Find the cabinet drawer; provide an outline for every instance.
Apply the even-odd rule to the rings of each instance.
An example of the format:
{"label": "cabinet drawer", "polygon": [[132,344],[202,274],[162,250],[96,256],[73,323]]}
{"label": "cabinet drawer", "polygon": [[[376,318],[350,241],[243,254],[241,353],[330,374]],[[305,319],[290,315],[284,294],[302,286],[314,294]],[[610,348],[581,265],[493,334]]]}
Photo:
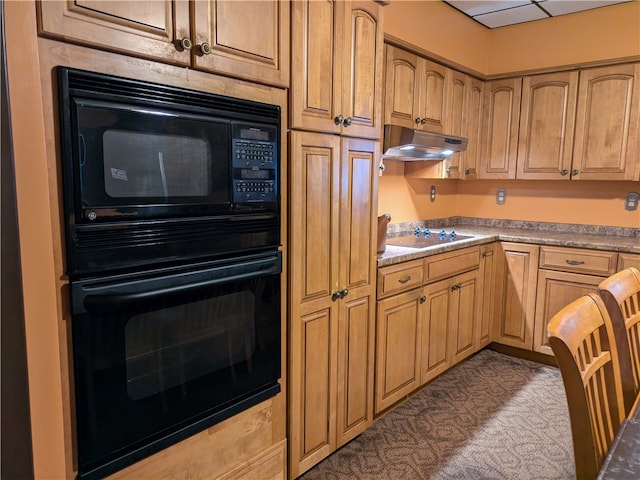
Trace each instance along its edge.
{"label": "cabinet drawer", "polygon": [[640,254],[626,253],[618,253],[618,263],[617,270],[620,271],[624,269],[632,266],[636,268],[640,269]]}
{"label": "cabinet drawer", "polygon": [[423,265],[422,260],[415,260],[381,268],[378,272],[378,284],[377,286],[378,298],[383,298],[400,292],[407,291],[415,287],[423,285]]}
{"label": "cabinet drawer", "polygon": [[611,252],[573,248],[541,246],[540,253],[539,268],[544,269],[557,270],[570,272],[587,273],[596,275],[607,276],[615,273],[617,265],[617,252]]}
{"label": "cabinet drawer", "polygon": [[453,251],[424,258],[424,274],[426,283],[456,275],[479,267],[479,247],[471,247]]}

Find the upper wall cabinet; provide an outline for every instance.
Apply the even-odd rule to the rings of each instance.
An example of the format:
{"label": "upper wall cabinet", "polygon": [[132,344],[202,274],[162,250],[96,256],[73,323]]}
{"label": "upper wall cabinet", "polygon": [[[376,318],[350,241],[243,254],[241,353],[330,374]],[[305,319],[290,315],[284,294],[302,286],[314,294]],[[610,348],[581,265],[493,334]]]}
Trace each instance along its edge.
{"label": "upper wall cabinet", "polygon": [[570,179],[576,101],[578,86],[578,71],[570,71],[544,75],[528,76],[523,79],[517,161],[517,179]]}
{"label": "upper wall cabinet", "polygon": [[444,133],[447,113],[447,98],[450,79],[450,72],[448,68],[420,57],[396,47],[387,44],[386,57],[385,114],[385,123],[390,123],[420,130],[425,130]]}
{"label": "upper wall cabinet", "polygon": [[485,83],[481,147],[481,154],[480,169],[478,173],[478,178],[489,179],[511,179],[515,178],[516,157],[518,141],[520,102],[522,87],[522,78],[517,78],[492,81]]}
{"label": "upper wall cabinet", "polygon": [[488,82],[485,86],[485,99],[482,144],[482,164],[477,178],[508,179],[570,180],[640,180],[639,137],[640,92],[640,64],[624,64],[614,66],[546,74]]}
{"label": "upper wall cabinet", "polygon": [[640,63],[582,70],[580,74],[572,170],[571,174],[572,178],[584,180],[640,180],[640,146]]}
{"label": "upper wall cabinet", "polygon": [[292,1],[292,78],[290,104],[291,111],[290,120],[292,128],[376,139],[380,138],[382,113],[383,31],[381,17],[383,7],[372,1],[310,1]]}
{"label": "upper wall cabinet", "polygon": [[188,0],[160,1],[103,2],[78,0],[74,2],[52,1],[38,2],[39,34],[52,38],[79,43],[92,47],[194,68],[276,86],[289,86],[289,27],[290,3],[274,0],[237,2],[214,0],[193,2],[191,10]]}

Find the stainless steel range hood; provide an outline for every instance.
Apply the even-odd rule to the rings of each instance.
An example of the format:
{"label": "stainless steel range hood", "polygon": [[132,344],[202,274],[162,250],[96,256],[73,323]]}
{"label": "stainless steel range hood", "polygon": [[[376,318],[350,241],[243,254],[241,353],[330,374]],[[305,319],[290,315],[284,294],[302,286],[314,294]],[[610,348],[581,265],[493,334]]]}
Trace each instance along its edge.
{"label": "stainless steel range hood", "polygon": [[383,159],[388,160],[410,161],[427,160],[443,160],[450,157],[452,154],[466,150],[468,141],[466,138],[415,130],[409,128],[393,125],[384,125],[383,153]]}

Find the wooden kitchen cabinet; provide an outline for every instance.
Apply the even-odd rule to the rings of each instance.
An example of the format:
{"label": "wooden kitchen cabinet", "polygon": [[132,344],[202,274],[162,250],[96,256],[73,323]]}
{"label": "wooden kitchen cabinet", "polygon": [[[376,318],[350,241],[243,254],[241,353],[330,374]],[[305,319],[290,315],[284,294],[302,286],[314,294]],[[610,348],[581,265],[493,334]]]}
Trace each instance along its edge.
{"label": "wooden kitchen cabinet", "polygon": [[532,350],[534,325],[538,262],[539,256],[539,245],[508,242],[501,242],[499,256],[499,289],[502,294],[502,299],[499,306],[501,314],[494,324],[493,341],[514,347]]}
{"label": "wooden kitchen cabinet", "polygon": [[516,162],[519,128],[520,102],[522,90],[522,77],[485,82],[484,86],[483,113],[480,165],[477,178],[482,179],[515,179],[516,171]]}
{"label": "wooden kitchen cabinet", "polygon": [[614,252],[585,249],[545,246],[541,246],[540,251],[536,305],[533,350],[544,354],[553,355],[553,352],[547,341],[547,326],[552,317],[562,308],[586,293],[596,292],[598,285],[602,280],[615,272],[617,268],[618,254]]}
{"label": "wooden kitchen cabinet", "polygon": [[480,313],[476,331],[476,348],[479,350],[489,344],[493,338],[493,319],[500,318],[500,301],[502,297],[501,285],[499,281],[498,270],[498,264],[499,244],[493,243],[480,246],[480,280],[482,287],[480,294]]}
{"label": "wooden kitchen cabinet", "polygon": [[479,270],[475,270],[425,286],[423,293],[426,299],[423,305],[422,323],[421,369],[420,382],[424,384],[477,351],[475,337],[478,323],[480,318],[479,301]]}
{"label": "wooden kitchen cabinet", "polygon": [[446,67],[391,45],[386,45],[385,110],[385,123],[399,125],[418,130],[424,130],[445,133],[447,118],[448,98],[450,78],[450,70]]}
{"label": "wooden kitchen cabinet", "polygon": [[640,63],[631,63],[605,67],[581,70],[580,73],[576,120],[575,126],[574,159],[571,173],[572,179],[585,180],[628,180],[637,181],[640,177]]}
{"label": "wooden kitchen cabinet", "polygon": [[420,383],[421,316],[422,312],[421,304],[426,301],[421,288],[419,288],[378,301],[376,329],[376,359],[375,413],[380,413],[419,387]]}
{"label": "wooden kitchen cabinet", "polygon": [[273,0],[262,1],[200,0],[190,2],[186,0],[155,1],[102,2],[83,0],[74,2],[54,1],[37,2],[39,35],[133,56],[186,66],[261,83],[285,87],[289,85],[289,43],[290,3]]}
{"label": "wooden kitchen cabinet", "polygon": [[[479,247],[470,247],[423,258],[424,273],[420,275],[416,270],[419,260],[405,262],[380,268],[378,272],[378,303],[377,312],[375,413],[380,413],[447,369],[473,353],[477,350],[476,334],[480,318],[480,298]],[[420,288],[404,286],[421,278],[423,284]],[[391,296],[389,292],[400,292]]]}
{"label": "wooden kitchen cabinet", "polygon": [[517,153],[517,179],[566,180],[571,179],[575,113],[578,88],[578,70],[540,75],[525,76],[523,80],[520,114],[519,139]]}
{"label": "wooden kitchen cabinet", "polygon": [[291,107],[290,128],[340,134],[356,137],[379,139],[382,128],[383,35],[381,5],[373,1],[325,1],[306,0],[292,2],[292,79],[290,101]]}
{"label": "wooden kitchen cabinet", "polygon": [[290,185],[289,292],[289,419],[290,473],[295,478],[368,427],[373,422],[373,384],[375,309],[375,275],[377,212],[376,196],[379,147],[377,142],[323,134],[293,131],[290,135]]}

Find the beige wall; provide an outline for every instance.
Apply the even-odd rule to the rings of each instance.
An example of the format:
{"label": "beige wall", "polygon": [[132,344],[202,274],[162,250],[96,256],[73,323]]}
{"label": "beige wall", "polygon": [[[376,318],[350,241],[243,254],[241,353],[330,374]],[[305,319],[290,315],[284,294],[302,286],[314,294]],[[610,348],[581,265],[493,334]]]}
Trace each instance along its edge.
{"label": "beige wall", "polygon": [[[496,74],[621,58],[640,55],[640,0],[580,13],[490,30],[479,25],[439,1],[415,2],[394,0],[385,10],[385,32],[437,55],[486,74]],[[624,210],[623,198],[627,191],[640,191],[638,182],[501,181],[406,180],[401,164],[391,166],[392,162],[386,162],[387,169],[380,180],[379,195],[379,213],[392,213],[392,222],[439,218],[455,215],[463,216],[633,227],[640,228],[640,211],[630,212]],[[498,187],[507,188],[507,203],[502,206],[495,205],[495,192]],[[430,203],[429,186],[435,184],[438,194],[435,202]]]}

